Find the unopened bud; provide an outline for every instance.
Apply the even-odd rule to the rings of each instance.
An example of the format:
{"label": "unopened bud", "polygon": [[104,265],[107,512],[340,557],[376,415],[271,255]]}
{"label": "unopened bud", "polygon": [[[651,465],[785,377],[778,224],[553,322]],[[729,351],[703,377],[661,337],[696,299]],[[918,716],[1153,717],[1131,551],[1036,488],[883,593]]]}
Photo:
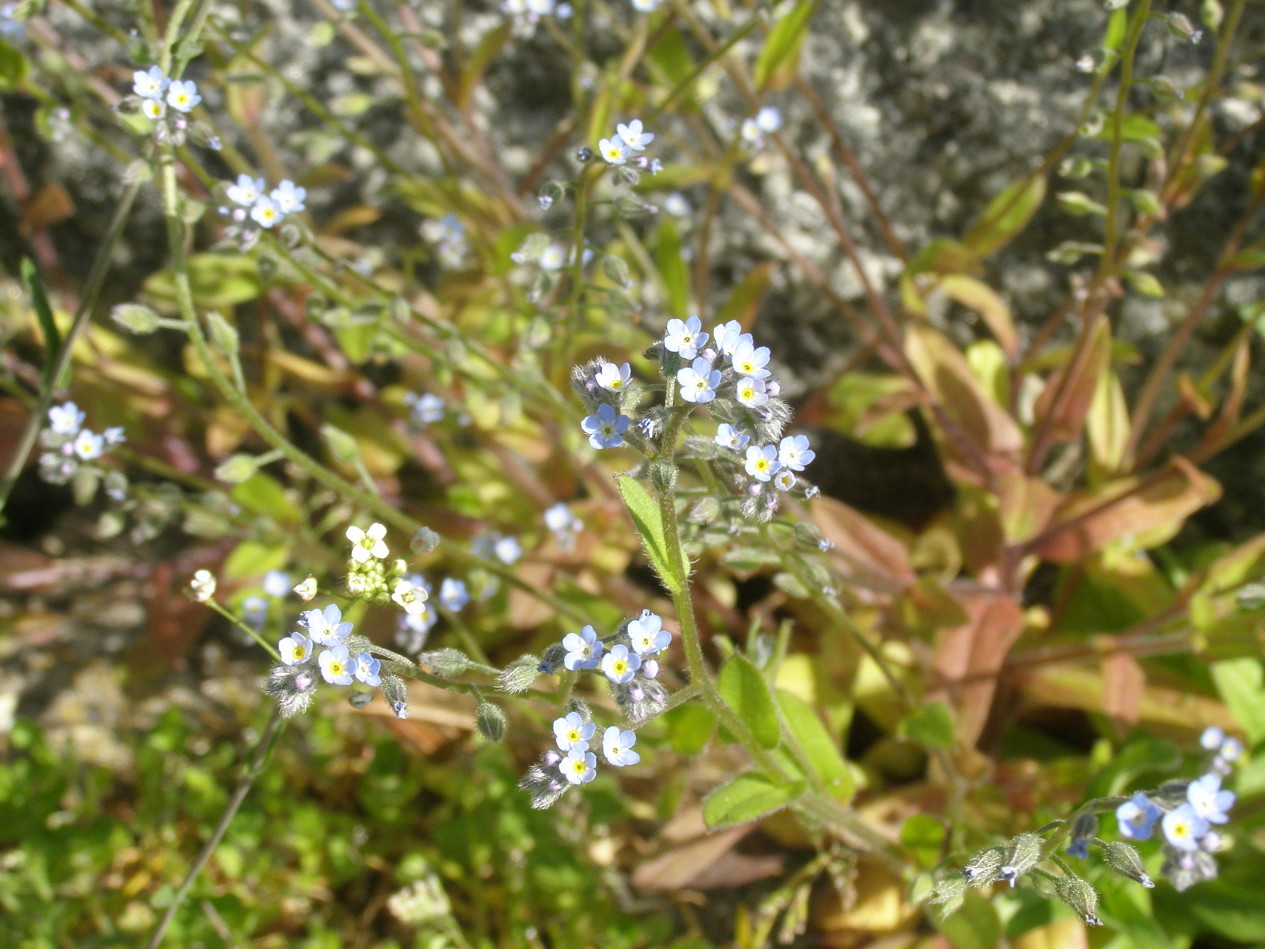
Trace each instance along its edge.
{"label": "unopened bud", "polygon": [[1132,845],[1122,841],[1103,841],[1098,841],[1111,868],[1117,873],[1139,883],[1146,888],[1152,888],[1155,884],[1146,872],[1139,851]]}
{"label": "unopened bud", "polygon": [[1099,899],[1097,892],[1088,882],[1078,876],[1065,876],[1058,879],[1056,886],[1057,895],[1088,925],[1095,926],[1102,925],[1101,919],[1096,915]]}
{"label": "unopened bud", "polygon": [[487,702],[479,703],[476,712],[476,727],[480,735],[487,741],[495,743],[501,741],[504,737],[506,726],[506,718],[502,710],[497,706]]}
{"label": "unopened bud", "polygon": [[381,678],[381,687],[384,698],[392,709],[397,718],[404,719],[408,718],[407,699],[407,692],[405,683],[399,676],[392,674],[384,674]]}
{"label": "unopened bud", "polygon": [[1043,839],[1035,834],[1022,834],[1012,839],[1002,866],[998,869],[998,878],[1006,881],[1013,887],[1019,877],[1030,870],[1040,861],[1043,851]]}
{"label": "unopened bud", "polygon": [[513,694],[524,692],[532,686],[539,674],[540,658],[529,654],[523,656],[509,664],[498,676],[498,688],[502,691]]}
{"label": "unopened bud", "polygon": [[111,318],[132,332],[139,334],[150,334],[159,327],[160,319],[157,313],[148,306],[132,303],[127,303],[114,306],[111,311]]}
{"label": "unopened bud", "polygon": [[434,674],[443,678],[453,678],[468,670],[472,664],[467,655],[459,650],[451,648],[446,648],[420,654],[417,659],[419,666],[427,669]]}
{"label": "unopened bud", "polygon": [[317,592],[317,582],[314,577],[310,576],[293,588],[295,592],[303,602],[309,602],[314,598]]}
{"label": "unopened bud", "polygon": [[649,471],[651,482],[657,492],[661,495],[669,494],[673,489],[676,483],[678,470],[674,464],[663,462],[658,462],[651,465]]}
{"label": "unopened bud", "polygon": [[991,847],[977,854],[962,870],[962,875],[970,886],[983,886],[994,881],[1006,855],[1005,849],[998,847]]}
{"label": "unopened bud", "polygon": [[358,690],[353,690],[348,697],[349,704],[355,709],[362,710],[369,705],[373,697],[372,693]]}

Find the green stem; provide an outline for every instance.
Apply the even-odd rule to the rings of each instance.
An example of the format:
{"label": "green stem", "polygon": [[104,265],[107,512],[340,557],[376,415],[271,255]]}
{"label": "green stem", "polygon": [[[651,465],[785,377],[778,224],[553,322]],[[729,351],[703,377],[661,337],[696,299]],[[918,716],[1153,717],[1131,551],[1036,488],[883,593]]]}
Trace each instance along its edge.
{"label": "green stem", "polygon": [[255,754],[211,836],[195,860],[147,944],[146,949],[157,949],[161,942],[176,913],[186,900],[193,884],[219,844],[253,784],[262,772],[284,725],[278,709],[274,709],[256,748]]}

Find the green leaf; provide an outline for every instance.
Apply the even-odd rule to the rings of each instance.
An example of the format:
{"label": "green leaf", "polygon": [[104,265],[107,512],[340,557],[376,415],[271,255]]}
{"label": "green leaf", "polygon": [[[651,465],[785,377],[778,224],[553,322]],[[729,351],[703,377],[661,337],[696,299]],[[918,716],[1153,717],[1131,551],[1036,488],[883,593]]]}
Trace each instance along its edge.
{"label": "green leaf", "polygon": [[237,485],[229,492],[232,499],[247,510],[270,517],[278,524],[296,524],[299,520],[299,511],[280,483],[262,472],[258,472],[247,481]]}
{"label": "green leaf", "polygon": [[671,315],[685,320],[689,314],[690,304],[690,282],[688,269],[683,258],[679,236],[672,221],[665,217],[660,222],[655,256],[658,272],[663,282],[667,298],[667,309]]}
{"label": "green leaf", "polygon": [[680,754],[693,756],[701,753],[715,730],[716,720],[715,713],[704,705],[692,703],[685,703],[666,713],[662,718],[668,728],[668,740],[671,747]]}
{"label": "green leaf", "polygon": [[725,702],[748,728],[759,746],[768,749],[776,747],[780,739],[780,727],[768,685],[760,672],[750,660],[741,655],[733,655],[722,668],[718,678],[718,689]]}
{"label": "green leaf", "polygon": [[944,822],[928,814],[915,814],[906,820],[900,830],[900,844],[914,855],[919,867],[926,869],[936,866],[942,859],[947,831]]}
{"label": "green leaf", "polygon": [[703,811],[704,820],[708,827],[714,829],[753,821],[781,809],[793,801],[804,789],[804,782],[775,783],[762,772],[752,771],[738,777],[714,791],[704,802]]}
{"label": "green leaf", "polygon": [[992,199],[978,218],[971,224],[963,238],[964,244],[980,257],[988,256],[1008,244],[1029,222],[1041,204],[1046,194],[1046,178],[1042,175],[1036,175],[1014,183],[1008,186]]}
{"label": "green leaf", "polygon": [[827,729],[811,706],[793,693],[779,690],[775,692],[778,708],[787,731],[804,760],[831,789],[836,798],[847,803],[855,793],[855,787],[850,770],[840,751],[839,744]]}
{"label": "green leaf", "polygon": [[28,64],[24,56],[7,42],[0,40],[0,91],[11,91],[18,87],[27,74]]}
{"label": "green leaf", "polygon": [[51,378],[61,350],[62,338],[54,319],[51,307],[43,290],[42,283],[34,264],[29,258],[23,257],[20,264],[22,278],[30,295],[31,303],[44,336],[46,355],[43,370],[43,385],[47,390],[56,386],[59,382]]}
{"label": "green leaf", "polygon": [[976,892],[968,890],[960,908],[953,914],[936,921],[936,925],[956,949],[992,949],[1000,944],[1002,933],[1001,923],[996,910],[990,901]]}
{"label": "green leaf", "polygon": [[[617,481],[621,496],[641,538],[649,559],[664,585],[671,592],[678,592],[684,588],[686,579],[674,570],[668,556],[668,543],[658,505],[641,484],[631,476],[619,475]],[[684,553],[679,553],[679,563],[686,564]]]}
{"label": "green leaf", "polygon": [[754,71],[754,81],[760,89],[783,89],[793,81],[799,58],[807,33],[807,25],[817,6],[816,0],[800,1],[790,12],[780,19],[770,32],[767,40],[757,60]]}
{"label": "green leaf", "polygon": [[908,739],[926,747],[952,751],[955,743],[955,735],[953,717],[948,705],[943,701],[937,701],[922,706],[910,712],[901,724],[901,733]]}
{"label": "green leaf", "polygon": [[[255,298],[262,293],[264,284],[256,261],[251,256],[208,253],[191,255],[186,263],[195,304],[210,309],[226,309]],[[176,309],[176,295],[174,279],[169,270],[152,275],[146,282],[144,291],[169,309]]]}
{"label": "green leaf", "polygon": [[1213,663],[1210,668],[1219,694],[1246,732],[1250,743],[1254,745],[1265,738],[1265,702],[1260,698],[1265,690],[1265,671],[1259,659],[1246,657]]}
{"label": "green leaf", "polygon": [[261,576],[270,570],[284,568],[288,558],[288,549],[284,546],[274,546],[255,541],[248,540],[239,543],[226,559],[221,571],[224,578],[237,578]]}

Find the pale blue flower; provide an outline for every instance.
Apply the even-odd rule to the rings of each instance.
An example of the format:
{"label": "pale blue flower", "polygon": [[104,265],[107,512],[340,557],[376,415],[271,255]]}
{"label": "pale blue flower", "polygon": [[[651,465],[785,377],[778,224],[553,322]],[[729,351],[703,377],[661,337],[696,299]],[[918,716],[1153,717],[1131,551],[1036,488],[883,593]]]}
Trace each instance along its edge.
{"label": "pale blue flower", "polygon": [[506,566],[511,566],[521,558],[523,551],[518,539],[512,536],[502,536],[496,538],[492,546],[494,556]]}
{"label": "pale blue flower", "polygon": [[640,616],[628,623],[627,632],[635,652],[642,657],[652,656],[669,647],[672,637],[669,631],[662,629],[662,618],[648,610],[643,610]]}
{"label": "pale blue flower", "polygon": [[377,687],[381,685],[380,671],[381,661],[367,652],[359,652],[355,658],[355,678],[363,684],[373,687]]}
{"label": "pale blue flower", "polygon": [[444,607],[453,612],[459,612],[471,599],[465,583],[461,579],[451,578],[445,578],[440,585],[439,599]]}
{"label": "pale blue flower", "polygon": [[626,163],[629,153],[629,148],[616,136],[611,139],[604,138],[600,140],[598,151],[602,158],[609,164],[621,165]]}
{"label": "pale blue flower", "polygon": [[432,393],[426,393],[419,395],[411,392],[405,394],[404,401],[411,406],[411,418],[417,425],[425,425],[440,421],[444,415],[446,401],[439,396]]}
{"label": "pale blue flower", "polygon": [[749,446],[746,451],[745,467],[747,474],[759,481],[766,482],[781,468],[781,464],[777,457],[778,451],[776,446],[770,444],[762,446]]}
{"label": "pale blue flower", "polygon": [[740,403],[749,408],[757,408],[768,402],[768,396],[764,380],[749,376],[742,376],[735,385],[735,396]]}
{"label": "pale blue flower", "polygon": [[281,219],[281,211],[270,197],[261,195],[250,209],[250,217],[262,228],[269,229]]}
{"label": "pale blue flower", "polygon": [[287,665],[296,665],[304,663],[309,659],[311,652],[311,641],[298,632],[294,632],[290,635],[280,640],[278,647],[282,662]]}
{"label": "pale blue flower", "polygon": [[692,365],[678,370],[677,377],[682,399],[688,402],[701,404],[712,401],[716,395],[716,387],[720,384],[721,374],[719,370],[713,369],[711,364],[705,357],[699,356],[693,360]]}
{"label": "pale blue flower", "polygon": [[292,589],[291,576],[282,570],[271,570],[265,576],[262,582],[262,588],[268,596],[278,599],[284,599]]}
{"label": "pale blue flower", "polygon": [[1139,791],[1117,808],[1116,815],[1121,836],[1130,840],[1147,840],[1152,836],[1155,824],[1161,815],[1161,811],[1144,792]]}
{"label": "pale blue flower", "polygon": [[322,609],[314,609],[303,612],[300,616],[300,624],[306,628],[313,644],[333,646],[349,635],[353,627],[351,621],[343,621],[340,608],[333,603]]}
{"label": "pale blue flower", "polygon": [[608,362],[601,366],[595,376],[595,382],[601,387],[610,391],[621,391],[627,387],[631,380],[631,369],[628,361],[618,366]]}
{"label": "pale blue flower", "polygon": [[1170,845],[1180,850],[1189,851],[1198,850],[1199,840],[1209,832],[1209,823],[1197,814],[1191,803],[1185,803],[1163,816],[1161,824],[1165,838]]}
{"label": "pale blue flower", "polygon": [[1225,733],[1219,726],[1210,726],[1201,733],[1200,743],[1203,748],[1210,751],[1215,751],[1219,749],[1225,738]]}
{"label": "pale blue flower", "polygon": [[628,648],[622,644],[618,644],[611,647],[601,659],[601,667],[608,679],[617,684],[623,684],[631,681],[641,665],[641,657],[635,653],[630,654]]}
{"label": "pale blue flower", "polygon": [[636,742],[636,733],[630,730],[621,730],[616,726],[609,726],[603,734],[603,755],[609,764],[619,767],[638,764],[641,756],[632,749]]}
{"label": "pale blue flower", "polygon": [[82,461],[91,461],[101,457],[104,451],[104,440],[102,436],[86,429],[79,431],[74,440],[73,445],[74,452]]}
{"label": "pale blue flower", "polygon": [[49,424],[51,431],[57,434],[72,436],[78,433],[86,417],[85,413],[77,407],[74,402],[68,402],[60,406],[53,406],[48,410]]}
{"label": "pale blue flower", "polygon": [[1187,789],[1187,799],[1197,816],[1211,823],[1224,825],[1229,819],[1227,812],[1235,803],[1235,793],[1221,789],[1221,780],[1220,775],[1209,773],[1191,782]]}
{"label": "pale blue flower", "polygon": [[126,441],[126,436],[122,427],[114,426],[104,430],[102,434],[106,447],[109,448],[122,444]]}
{"label": "pale blue flower", "polygon": [[595,415],[585,417],[581,423],[582,430],[589,435],[589,444],[596,449],[615,448],[623,445],[623,435],[627,430],[629,423],[628,417],[617,413],[613,406],[604,403],[599,406]]}
{"label": "pale blue flower", "polygon": [[285,179],[280,182],[278,186],[271,191],[270,195],[271,199],[282,214],[289,214],[305,211],[306,189],[295,185],[292,181]]}
{"label": "pale blue flower", "polygon": [[553,724],[553,728],[558,748],[565,753],[577,748],[587,751],[589,742],[594,735],[596,726],[591,722],[586,721],[579,712],[571,712],[567,716],[556,719]]}
{"label": "pale blue flower", "polygon": [[741,450],[747,446],[750,441],[750,436],[738,428],[728,423],[720,423],[714,440],[719,446],[735,450]]}
{"label": "pale blue flower", "polygon": [[265,184],[263,178],[254,178],[244,173],[238,176],[236,183],[227,187],[225,193],[227,199],[244,208],[251,208],[262,195]]}
{"label": "pale blue flower", "polygon": [[701,332],[701,320],[696,316],[691,316],[685,321],[676,318],[669,320],[663,342],[665,349],[678,353],[683,360],[693,360],[699,351],[709,338],[707,333]]}
{"label": "pale blue flower", "polygon": [[321,673],[326,682],[336,685],[349,685],[353,680],[353,674],[357,669],[358,663],[350,657],[348,648],[344,643],[340,643],[324,650],[319,657],[319,664]]}
{"label": "pale blue flower", "polygon": [[144,99],[159,99],[167,89],[170,82],[158,66],[154,65],[145,71],[136,70],[133,74],[134,81],[133,92],[138,96]]}
{"label": "pale blue flower", "polygon": [[654,134],[643,131],[643,125],[640,119],[635,119],[627,124],[617,124],[617,135],[630,151],[643,151],[648,144],[655,138]]}
{"label": "pale blue flower", "polygon": [[782,468],[774,474],[772,481],[775,487],[781,491],[790,491],[798,481],[795,475],[790,469]]}
{"label": "pale blue flower", "polygon": [[813,461],[815,457],[815,452],[809,448],[809,442],[805,435],[784,436],[779,444],[778,459],[783,467],[796,471],[803,471],[805,466]]}
{"label": "pale blue flower", "polygon": [[731,354],[731,358],[734,368],[739,374],[759,379],[766,379],[771,373],[766,367],[770,357],[770,351],[768,347],[756,347],[751,339],[743,339],[738,342]]}
{"label": "pale blue flower", "polygon": [[201,102],[201,97],[198,93],[196,83],[191,80],[172,80],[166,91],[166,102],[172,108],[184,113],[188,113]]}
{"label": "pale blue flower", "polygon": [[713,343],[722,354],[730,356],[738,344],[745,338],[750,338],[749,334],[745,334],[737,320],[731,320],[715,327],[713,331]]}
{"label": "pale blue flower", "polygon": [[577,528],[577,521],[567,504],[563,502],[558,502],[545,510],[543,517],[546,527],[556,534],[569,532]]}
{"label": "pale blue flower", "polygon": [[579,785],[592,781],[596,775],[596,757],[594,753],[587,751],[587,744],[584,749],[577,747],[572,749],[558,764],[558,768],[570,785]]}
{"label": "pale blue flower", "polygon": [[561,643],[567,651],[564,661],[565,669],[572,671],[597,668],[604,646],[598,638],[592,625],[584,625],[579,633],[568,633]]}

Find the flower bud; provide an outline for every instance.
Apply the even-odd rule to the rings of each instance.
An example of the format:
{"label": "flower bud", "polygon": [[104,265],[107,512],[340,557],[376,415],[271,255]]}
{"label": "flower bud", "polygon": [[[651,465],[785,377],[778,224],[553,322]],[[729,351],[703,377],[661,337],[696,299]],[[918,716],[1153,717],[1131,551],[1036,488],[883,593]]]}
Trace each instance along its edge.
{"label": "flower bud", "polygon": [[359,690],[352,690],[348,697],[348,702],[355,709],[362,710],[368,706],[372,700],[373,693]]}
{"label": "flower bud", "polygon": [[317,582],[314,577],[310,576],[293,588],[295,592],[303,602],[308,602],[312,600],[317,592]]}
{"label": "flower bud", "polygon": [[466,654],[456,649],[446,648],[420,654],[417,659],[418,665],[443,678],[453,678],[471,668],[471,662]]}
{"label": "flower bud", "polygon": [[658,494],[665,495],[672,491],[676,483],[678,471],[677,467],[671,463],[657,462],[650,466],[649,472],[651,482]]}
{"label": "flower bud", "polygon": [[216,579],[210,571],[200,568],[193,576],[190,581],[190,588],[193,598],[198,602],[205,603],[215,595],[217,584]]}
{"label": "flower bud", "polygon": [[153,332],[159,327],[160,319],[157,313],[147,306],[133,303],[117,304],[111,311],[111,318],[132,332],[138,334],[148,334]]}
{"label": "flower bud", "polygon": [[1122,841],[1098,841],[1111,868],[1117,873],[1139,883],[1146,888],[1154,888],[1154,883],[1146,872],[1139,851],[1132,845]]}
{"label": "flower bud", "polygon": [[990,847],[978,853],[962,870],[962,875],[970,886],[983,886],[994,881],[1006,855],[1006,851],[1000,847]]}
{"label": "flower bud", "polygon": [[1095,926],[1102,925],[1101,919],[1096,915],[1099,899],[1097,892],[1088,882],[1078,876],[1065,876],[1057,880],[1056,887],[1057,895],[1088,925]]}
{"label": "flower bud", "polygon": [[502,710],[497,706],[487,702],[483,702],[478,705],[476,712],[476,727],[480,735],[487,741],[495,743],[501,741],[504,737],[506,725],[506,718]]}
{"label": "flower bud", "polygon": [[434,531],[426,527],[421,527],[414,534],[410,543],[410,548],[414,553],[423,554],[428,553],[436,548],[440,542],[440,536]]}
{"label": "flower bud", "polygon": [[398,719],[407,719],[408,715],[407,702],[407,693],[405,683],[399,676],[390,673],[381,675],[381,688],[385,699]]}
{"label": "flower bud", "polygon": [[521,693],[531,688],[539,674],[540,659],[536,656],[527,654],[509,664],[498,676],[498,688],[502,691],[513,694]]}
{"label": "flower bud", "polygon": [[1022,834],[1012,839],[1002,866],[998,869],[998,878],[1005,880],[1013,887],[1019,877],[1030,870],[1040,861],[1043,851],[1043,839],[1035,834]]}

